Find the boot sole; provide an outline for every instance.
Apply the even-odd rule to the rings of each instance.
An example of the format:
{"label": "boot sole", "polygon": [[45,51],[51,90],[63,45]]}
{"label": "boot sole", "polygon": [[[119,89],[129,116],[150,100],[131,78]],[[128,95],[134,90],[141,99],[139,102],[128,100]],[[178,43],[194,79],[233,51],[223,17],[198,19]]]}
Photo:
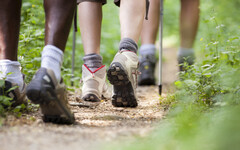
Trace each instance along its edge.
{"label": "boot sole", "polygon": [[[59,100],[55,91],[51,86],[46,84],[41,86],[38,82],[38,84],[30,83],[27,88],[27,95],[30,100],[34,103],[36,104],[40,104],[41,109],[43,114],[42,118],[44,122],[49,122],[57,124],[73,124],[75,120],[73,113],[72,115],[60,100]],[[52,107],[55,106],[55,109]],[[40,86],[36,86],[36,85],[40,85]]]}
{"label": "boot sole", "polygon": [[87,106],[94,107],[99,105],[100,103],[100,99],[94,94],[87,94],[81,99],[83,100],[83,104]]}
{"label": "boot sole", "polygon": [[135,97],[133,88],[131,82],[129,81],[127,73],[125,72],[123,67],[120,63],[116,62],[113,62],[107,72],[107,75],[108,79],[113,86],[114,86],[114,93],[112,97],[112,105],[116,107],[137,107],[138,104],[137,101],[136,97]]}
{"label": "boot sole", "polygon": [[94,94],[86,94],[85,97],[84,95],[82,99],[85,101],[95,103],[100,102],[100,99]]}

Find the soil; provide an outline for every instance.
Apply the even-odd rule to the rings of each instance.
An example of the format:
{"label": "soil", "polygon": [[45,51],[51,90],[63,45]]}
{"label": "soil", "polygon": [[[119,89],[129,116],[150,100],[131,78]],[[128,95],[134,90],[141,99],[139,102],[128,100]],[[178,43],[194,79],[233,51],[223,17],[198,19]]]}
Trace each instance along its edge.
{"label": "soil", "polygon": [[[72,106],[72,109],[75,114],[76,120],[76,124],[68,126],[66,125],[56,125],[48,123],[48,124],[42,122],[39,111],[28,114],[24,114],[19,118],[14,117],[16,116],[8,115],[5,120],[2,127],[0,127],[0,150],[39,150],[37,149],[46,150],[73,150],[77,149],[80,150],[99,149],[99,147],[119,140],[127,140],[149,135],[151,132],[164,117],[167,112],[165,108],[159,104],[158,86],[146,86],[137,88],[139,106],[136,108],[116,108],[111,105],[110,93],[97,107],[84,107]],[[173,83],[177,78],[177,74],[176,49],[164,49],[163,78],[163,92],[162,97],[166,97],[166,95],[174,90]],[[79,99],[81,90],[77,88],[76,93],[69,93],[69,100],[71,103],[75,102]],[[110,87],[109,92],[112,91]]]}

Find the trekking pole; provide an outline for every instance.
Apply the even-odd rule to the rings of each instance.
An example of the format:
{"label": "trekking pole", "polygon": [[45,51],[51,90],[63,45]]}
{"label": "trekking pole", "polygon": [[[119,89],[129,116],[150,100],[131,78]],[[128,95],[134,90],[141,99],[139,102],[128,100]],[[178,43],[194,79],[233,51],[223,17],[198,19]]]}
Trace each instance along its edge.
{"label": "trekking pole", "polygon": [[74,81],[73,80],[74,76],[75,64],[75,55],[76,43],[76,39],[77,25],[77,4],[76,7],[74,16],[73,31],[73,39],[72,54],[72,70],[71,71],[72,75],[71,79],[72,77],[71,86],[74,86]]}
{"label": "trekking pole", "polygon": [[[74,29],[73,34],[73,40],[72,53],[72,70],[71,68],[72,78],[71,76],[72,80],[74,77],[75,62],[75,53],[76,39],[76,33]],[[75,85],[74,84],[73,80],[71,82],[71,86]]]}
{"label": "trekking pole", "polygon": [[160,20],[159,25],[159,39],[160,43],[159,52],[159,85],[158,83],[159,87],[159,93],[161,96],[162,92],[162,56],[163,50],[162,45],[163,29],[163,0],[160,0],[160,17],[159,22]]}

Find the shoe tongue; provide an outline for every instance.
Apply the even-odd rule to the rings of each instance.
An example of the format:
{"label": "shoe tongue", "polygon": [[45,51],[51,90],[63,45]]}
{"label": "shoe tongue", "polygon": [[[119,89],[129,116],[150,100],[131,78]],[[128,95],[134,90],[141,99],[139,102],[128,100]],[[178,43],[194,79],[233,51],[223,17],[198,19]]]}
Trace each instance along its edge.
{"label": "shoe tongue", "polygon": [[88,67],[88,66],[84,64],[84,65],[88,70],[89,71],[92,73],[95,73],[100,70],[104,67],[105,67],[105,65],[101,65],[103,66],[96,68],[98,67],[94,67],[92,66]]}
{"label": "shoe tongue", "polygon": [[122,49],[118,51],[121,53],[126,52],[132,52],[136,54],[136,52],[131,50],[126,49]]}
{"label": "shoe tongue", "polygon": [[88,68],[93,72],[94,72],[99,68],[92,67]]}

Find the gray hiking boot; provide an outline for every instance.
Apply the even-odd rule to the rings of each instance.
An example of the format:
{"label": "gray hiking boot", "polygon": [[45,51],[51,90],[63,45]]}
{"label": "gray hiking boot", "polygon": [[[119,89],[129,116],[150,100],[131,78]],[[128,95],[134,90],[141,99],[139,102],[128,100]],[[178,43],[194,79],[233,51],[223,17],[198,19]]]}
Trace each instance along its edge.
{"label": "gray hiking boot", "polygon": [[[195,56],[193,55],[189,55],[191,56],[178,56],[178,60],[179,68],[180,71],[187,71],[187,69],[185,65],[189,66],[194,64],[195,58]],[[184,64],[185,63],[187,64]]]}
{"label": "gray hiking boot", "polygon": [[26,95],[26,84],[24,83],[22,88],[20,89],[16,83],[12,83],[6,80],[1,80],[5,83],[0,87],[0,95],[2,95],[12,98],[11,102],[12,104],[10,105],[14,107],[21,104],[25,104],[25,105],[27,104]]}
{"label": "gray hiking boot", "polygon": [[139,71],[142,73],[139,75],[138,84],[139,85],[155,85],[154,70],[155,72],[155,60],[156,62],[155,56],[145,55],[147,56],[141,56],[139,60],[140,62]]}
{"label": "gray hiking boot", "polygon": [[27,88],[27,95],[30,100],[34,103],[36,104],[40,104],[42,114],[43,114],[42,118],[44,122],[50,122],[60,124],[71,124],[75,122],[74,116],[70,110],[69,106],[68,108],[66,85],[61,81],[59,84],[58,82],[53,71],[49,69],[44,68],[40,68],[36,73]]}
{"label": "gray hiking boot", "polygon": [[136,93],[138,69],[138,57],[134,52],[126,51],[122,50],[122,51],[117,53],[114,58],[107,73],[108,78],[110,82],[113,86],[113,91],[112,102],[113,106],[118,107],[135,107],[138,105],[137,100]]}
{"label": "gray hiking boot", "polygon": [[105,65],[99,68],[94,71],[92,71],[85,65],[83,65],[82,68],[82,78],[83,82],[82,93],[82,98],[84,101],[91,102],[100,102],[101,99],[103,95],[107,90],[106,79],[106,69]]}

